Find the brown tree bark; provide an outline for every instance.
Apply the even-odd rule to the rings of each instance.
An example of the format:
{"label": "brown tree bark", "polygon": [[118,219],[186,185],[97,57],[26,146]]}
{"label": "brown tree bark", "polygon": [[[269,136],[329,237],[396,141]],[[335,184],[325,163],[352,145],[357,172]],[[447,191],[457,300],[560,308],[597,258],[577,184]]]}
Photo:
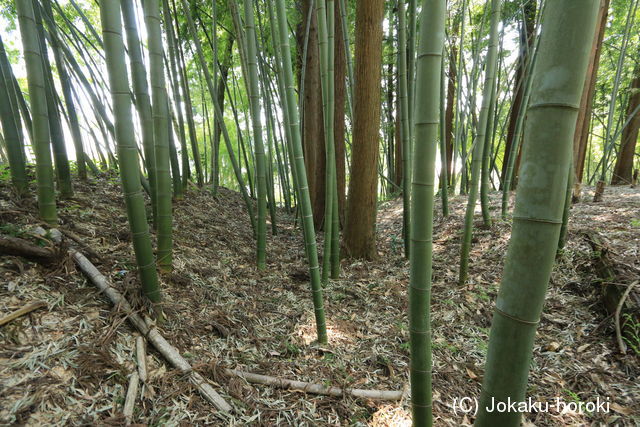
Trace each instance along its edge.
{"label": "brown tree bark", "polygon": [[633,78],[630,89],[630,95],[627,106],[625,120],[634,114],[628,124],[623,130],[621,142],[621,148],[619,152],[615,166],[611,183],[613,185],[620,185],[632,183],[632,176],[635,152],[640,126],[640,111],[635,111],[640,105],[640,62],[635,67]]}
{"label": "brown tree bark", "polygon": [[[325,162],[324,129],[322,105],[322,94],[320,74],[319,47],[317,20],[317,15],[314,7],[310,24],[304,81],[302,133],[304,157],[312,208],[316,230],[321,227],[324,215],[325,193]],[[303,0],[301,10],[301,21],[297,29],[297,40],[299,56],[299,71],[302,67],[305,36],[307,29],[307,18],[311,4],[311,0]]]}
{"label": "brown tree bark", "polygon": [[336,170],[338,202],[338,210],[341,224],[344,225],[344,218],[346,206],[346,182],[345,159],[345,144],[346,132],[345,115],[346,93],[347,89],[346,84],[346,54],[344,40],[344,36],[342,30],[342,19],[339,6],[334,8],[335,36],[335,54],[334,71],[335,75],[334,94],[334,136],[336,163]]}
{"label": "brown tree bark", "polygon": [[574,136],[573,154],[575,175],[574,182],[573,198],[574,202],[580,199],[580,189],[583,177],[585,159],[590,126],[592,106],[599,65],[602,44],[606,28],[610,0],[601,0],[600,10],[598,16],[598,24],[590,54],[590,58],[581,101],[580,108],[576,124],[576,130]]}
{"label": "brown tree bark", "polygon": [[[400,133],[400,124],[399,115],[396,113],[394,131],[395,147],[394,160],[395,164],[394,169],[394,182],[398,187],[402,186],[403,173],[403,169],[402,144]],[[399,110],[396,106],[396,111],[400,111]],[[398,105],[398,102],[395,104]]]}
{"label": "brown tree bark", "polygon": [[454,17],[453,33],[450,42],[450,50],[448,70],[448,77],[447,96],[445,114],[445,126],[446,132],[445,136],[446,150],[446,161],[448,184],[449,186],[452,181],[453,142],[454,134],[454,105],[456,88],[457,74],[457,64],[458,60],[456,39],[459,32],[459,16]]}
{"label": "brown tree bark", "polygon": [[384,0],[357,0],[356,7],[355,73],[354,102],[354,126],[352,167],[344,239],[345,248],[347,255],[355,258],[372,259],[377,257],[375,228],[377,196],[377,168],[381,107],[381,82]]}
{"label": "brown tree bark", "polygon": [[[512,103],[507,132],[507,137],[502,166],[501,177],[501,182],[505,181],[506,174],[508,163],[508,157],[515,138],[516,125],[519,114],[520,115],[524,93],[524,84],[526,77],[527,58],[533,47],[535,27],[536,5],[536,1],[527,1],[524,6],[524,21],[520,27],[520,46],[519,55],[513,87],[514,96]],[[517,154],[517,160],[513,170],[514,184],[519,165],[520,151]]]}

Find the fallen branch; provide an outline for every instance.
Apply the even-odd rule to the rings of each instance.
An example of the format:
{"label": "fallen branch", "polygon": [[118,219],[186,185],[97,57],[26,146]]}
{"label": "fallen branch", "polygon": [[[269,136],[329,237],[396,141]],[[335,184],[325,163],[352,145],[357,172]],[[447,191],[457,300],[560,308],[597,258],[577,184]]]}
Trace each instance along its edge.
{"label": "fallen branch", "polygon": [[267,385],[275,387],[302,391],[308,393],[338,397],[349,395],[358,398],[377,400],[389,400],[394,401],[401,400],[405,395],[405,391],[371,390],[342,388],[313,383],[298,381],[246,372],[234,369],[224,369],[226,374],[240,377],[251,383]]}
{"label": "fallen branch", "polygon": [[47,307],[46,303],[42,301],[38,301],[29,304],[19,309],[0,319],[0,327],[20,317],[36,310],[42,307]]}
{"label": "fallen branch", "polygon": [[0,254],[7,255],[15,255],[36,260],[40,262],[52,262],[57,256],[56,252],[50,249],[34,245],[28,241],[20,238],[8,236],[0,236]]}
{"label": "fallen branch", "polygon": [[117,290],[110,286],[108,281],[86,257],[79,252],[74,250],[69,250],[70,254],[80,269],[101,292],[105,294],[113,304],[123,310],[126,314],[128,319],[138,330],[169,362],[173,366],[183,373],[188,375],[190,380],[196,387],[203,396],[219,410],[223,412],[230,412],[232,408],[213,388],[201,375],[194,371],[190,364],[180,354],[177,349],[167,342],[155,327],[149,327],[141,317],[135,313],[130,305],[122,295]]}

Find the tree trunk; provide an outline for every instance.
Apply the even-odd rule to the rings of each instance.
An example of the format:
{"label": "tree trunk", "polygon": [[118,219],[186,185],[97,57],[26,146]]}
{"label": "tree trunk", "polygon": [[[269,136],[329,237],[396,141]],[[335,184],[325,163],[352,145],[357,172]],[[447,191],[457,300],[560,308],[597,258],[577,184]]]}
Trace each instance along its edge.
{"label": "tree trunk", "polygon": [[334,134],[336,165],[338,208],[340,224],[344,224],[344,217],[346,206],[346,192],[345,147],[346,132],[345,115],[346,93],[347,89],[346,84],[346,55],[344,39],[344,35],[341,30],[342,26],[340,10],[337,6],[335,9],[335,61],[334,65],[335,81],[335,97]]}
{"label": "tree trunk", "polygon": [[381,103],[380,93],[381,89],[382,41],[383,30],[382,23],[384,12],[384,0],[359,0],[356,5],[356,57],[355,71],[356,79],[354,91],[354,123],[352,173],[350,183],[344,241],[347,253],[350,257],[372,259],[377,256],[375,229],[377,193],[377,165]]}
{"label": "tree trunk", "polygon": [[[508,163],[508,156],[511,151],[511,145],[515,143],[514,139],[516,135],[516,125],[521,111],[524,92],[524,86],[526,78],[527,64],[528,57],[532,51],[535,34],[536,1],[527,1],[524,6],[524,14],[523,21],[520,26],[520,47],[515,79],[513,85],[513,93],[514,93],[508,126],[506,143],[502,165],[501,178],[501,182],[504,183],[507,171]],[[516,175],[519,164],[517,164],[512,174]],[[520,151],[514,153],[519,159]]]}
{"label": "tree trunk", "polygon": [[[302,134],[304,154],[315,227],[319,229],[323,223],[325,204],[325,165],[324,126],[322,108],[322,90],[321,86],[317,14],[314,7],[311,13],[310,26],[307,30],[307,18],[311,4],[311,0],[304,0],[302,6],[302,21],[297,31],[298,52],[304,52],[305,37],[308,37],[306,52],[306,62],[304,75],[300,75],[304,80],[303,106],[302,117]],[[301,54],[300,58],[301,70],[304,59]]]}
{"label": "tree trunk", "polygon": [[637,63],[634,72],[634,77],[631,84],[630,93],[625,116],[625,120],[630,119],[628,124],[624,129],[622,133],[621,146],[615,166],[611,183],[612,185],[621,184],[630,184],[632,181],[633,168],[636,145],[640,128],[640,111],[637,110],[640,105],[640,63]]}
{"label": "tree trunk", "polygon": [[[455,41],[459,31],[459,27],[458,23],[454,22],[453,34],[450,40],[450,51],[448,69],[448,79],[447,94],[444,127],[445,125],[446,158],[447,184],[451,186],[453,159],[454,118],[454,111],[456,87],[457,75],[457,45]],[[457,15],[454,19],[454,21],[458,20]]]}
{"label": "tree trunk", "polygon": [[582,183],[591,118],[591,114],[600,58],[604,36],[606,29],[610,0],[600,0],[600,5],[597,28],[592,44],[586,79],[584,84],[574,136],[573,147],[574,171],[575,175],[574,180],[574,187],[573,200],[578,201],[580,197],[580,188]]}

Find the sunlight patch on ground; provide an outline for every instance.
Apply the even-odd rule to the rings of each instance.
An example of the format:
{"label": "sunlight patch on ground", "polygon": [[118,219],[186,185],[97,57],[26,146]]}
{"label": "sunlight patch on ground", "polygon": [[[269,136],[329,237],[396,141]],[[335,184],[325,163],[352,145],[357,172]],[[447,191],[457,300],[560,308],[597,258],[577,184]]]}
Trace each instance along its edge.
{"label": "sunlight patch on ground", "polygon": [[409,412],[407,409],[396,406],[388,405],[382,407],[373,414],[370,426],[388,426],[407,427],[411,426],[411,417]]}

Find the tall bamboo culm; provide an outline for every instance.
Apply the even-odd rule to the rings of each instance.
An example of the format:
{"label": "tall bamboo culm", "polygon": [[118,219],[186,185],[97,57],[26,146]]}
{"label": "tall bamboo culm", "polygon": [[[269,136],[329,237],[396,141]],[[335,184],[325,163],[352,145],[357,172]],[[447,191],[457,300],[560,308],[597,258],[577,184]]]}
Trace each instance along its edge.
{"label": "tall bamboo culm", "polygon": [[151,93],[152,99],[153,127],[156,176],[157,224],[157,263],[160,270],[167,272],[172,270],[172,187],[170,171],[168,123],[169,118],[168,109],[168,101],[164,70],[164,58],[160,20],[160,6],[158,0],[145,0],[143,5],[146,25],[148,36],[147,40],[149,55]]}
{"label": "tall bamboo culm", "polygon": [[432,271],[432,245],[436,154],[438,146],[441,104],[440,97],[442,54],[444,49],[446,0],[424,0],[422,4],[416,79],[416,98],[422,101],[415,104],[415,137],[413,157],[414,167],[411,189],[410,280],[409,297],[409,320],[411,363],[410,370],[413,422],[413,426],[431,426],[433,422],[432,409],[431,371],[432,367],[431,344],[430,307]]}
{"label": "tall bamboo culm", "polygon": [[248,69],[246,74],[249,78],[248,84],[254,145],[255,154],[257,189],[257,268],[263,271],[266,267],[266,221],[267,199],[266,163],[264,146],[262,136],[262,130],[259,83],[258,64],[257,65],[258,56],[256,42],[255,20],[252,0],[244,0],[244,9],[247,55],[247,65]]}
{"label": "tall bamboo culm", "polygon": [[33,133],[32,145],[36,159],[37,196],[39,215],[42,220],[52,225],[57,224],[57,212],[55,198],[53,170],[50,148],[50,134],[48,122],[48,113],[46,100],[44,75],[42,58],[35,21],[33,8],[30,1],[16,0],[16,7],[20,24],[20,31],[24,53],[31,106]]}
{"label": "tall bamboo culm", "polygon": [[485,373],[476,426],[507,427],[520,426],[521,414],[517,412],[487,412],[493,402],[524,401],[534,339],[555,257],[561,227],[573,138],[598,10],[599,0],[567,0],[560,2],[548,2],[543,12],[541,36],[525,130],[520,179],[514,212],[512,233],[491,328]]}
{"label": "tall bamboo culm", "polygon": [[147,221],[144,200],[141,189],[137,149],[132,118],[131,98],[125,61],[125,54],[122,36],[122,25],[120,15],[120,0],[100,0],[100,10],[105,50],[105,55],[115,118],[115,132],[118,151],[118,158],[120,173],[133,245],[144,294],[155,305],[158,317],[161,317],[157,304],[161,301],[158,279]]}
{"label": "tall bamboo culm", "polygon": [[491,0],[490,27],[489,44],[486,62],[482,104],[478,121],[472,156],[472,170],[471,183],[465,217],[464,233],[462,240],[459,279],[459,284],[465,284],[468,273],[469,256],[472,236],[474,215],[478,194],[481,169],[488,120],[493,89],[495,82],[495,73],[497,62],[498,28],[500,22],[501,6],[501,0]]}
{"label": "tall bamboo culm", "polygon": [[323,293],[317,255],[316,236],[314,227],[312,210],[303,155],[298,105],[296,101],[287,18],[284,0],[276,0],[276,13],[279,38],[279,51],[282,55],[281,64],[284,83],[282,87],[286,92],[282,98],[289,113],[284,118],[289,120],[286,124],[289,129],[291,148],[293,156],[291,160],[298,191],[306,251],[309,262],[309,268],[318,342],[327,343],[326,325],[323,301]]}

